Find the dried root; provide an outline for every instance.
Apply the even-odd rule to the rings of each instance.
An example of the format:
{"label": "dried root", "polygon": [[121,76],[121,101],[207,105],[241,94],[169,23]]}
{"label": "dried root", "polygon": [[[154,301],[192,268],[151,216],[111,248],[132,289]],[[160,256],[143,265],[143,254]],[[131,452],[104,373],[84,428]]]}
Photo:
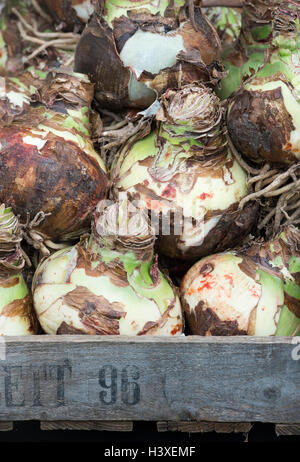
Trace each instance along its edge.
{"label": "dried root", "polygon": [[96,140],[95,140],[99,147],[101,157],[102,157],[108,168],[110,168],[117,151],[127,142],[129,138],[139,133],[144,125],[148,123],[144,117],[139,118],[137,121],[129,121],[127,118],[104,109],[100,109],[102,117],[103,129],[100,137]]}
{"label": "dried root", "polygon": [[[12,8],[12,12],[18,17],[19,21],[17,25],[22,39],[27,42],[33,44],[39,45],[30,55],[24,58],[24,62],[30,61],[38,55],[43,51],[50,47],[55,47],[60,48],[66,50],[75,50],[81,34],[58,32],[40,32],[37,25],[36,21],[32,18],[30,23],[22,17],[22,15],[14,8]],[[72,63],[71,57],[70,59],[68,64]],[[35,8],[37,4],[35,1]]]}
{"label": "dried root", "polygon": [[278,233],[282,227],[292,224],[296,225],[300,224],[300,161],[284,169],[271,167],[267,162],[261,169],[254,168],[245,161],[238,152],[228,137],[228,142],[233,154],[238,162],[248,173],[248,185],[253,187],[253,192],[246,196],[240,201],[239,208],[243,209],[248,202],[255,200],[260,202],[261,206],[260,214],[257,227],[258,233],[270,238]]}
{"label": "dried root", "polygon": [[[41,211],[37,213],[35,217],[31,220],[28,212],[27,217],[26,223],[21,225],[22,231],[22,235],[25,241],[32,247],[36,250],[34,262],[36,267],[36,260],[39,264],[40,261],[49,256],[55,251],[68,247],[70,244],[66,242],[57,244],[48,239],[45,235],[36,229],[44,220],[48,216],[52,214],[48,213],[45,213]],[[28,257],[25,253],[24,257],[26,261],[30,259]],[[37,253],[40,256],[37,259]]]}
{"label": "dried root", "polygon": [[[255,200],[262,197],[269,198],[279,196],[292,190],[295,191],[299,190],[300,186],[300,162],[293,165],[287,170],[283,172],[280,170],[278,170],[269,177],[262,180],[261,178],[259,179],[260,183],[260,188],[255,188],[256,190],[241,200],[239,207],[241,210],[245,205],[245,204],[251,200]],[[299,170],[299,178],[295,177],[295,171]]]}

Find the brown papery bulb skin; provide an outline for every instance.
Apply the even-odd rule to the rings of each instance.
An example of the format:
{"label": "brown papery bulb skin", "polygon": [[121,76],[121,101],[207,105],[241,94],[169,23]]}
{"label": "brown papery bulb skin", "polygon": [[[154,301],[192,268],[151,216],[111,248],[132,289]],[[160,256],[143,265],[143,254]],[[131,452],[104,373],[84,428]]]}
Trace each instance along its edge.
{"label": "brown papery bulb skin", "polygon": [[[254,91],[243,89],[235,98],[229,115],[227,124],[229,133],[232,140],[238,151],[245,157],[256,162],[261,163],[265,161],[278,164],[292,164],[300,158],[300,152],[296,145],[294,147],[291,142],[291,134],[295,129],[294,121],[289,112],[280,85],[272,90],[264,91]],[[255,84],[255,78],[252,82]]]}
{"label": "brown papery bulb skin", "polygon": [[77,29],[81,30],[88,21],[94,10],[93,0],[43,0],[40,4],[47,13],[51,15],[56,24],[60,25],[65,30],[70,30]]}

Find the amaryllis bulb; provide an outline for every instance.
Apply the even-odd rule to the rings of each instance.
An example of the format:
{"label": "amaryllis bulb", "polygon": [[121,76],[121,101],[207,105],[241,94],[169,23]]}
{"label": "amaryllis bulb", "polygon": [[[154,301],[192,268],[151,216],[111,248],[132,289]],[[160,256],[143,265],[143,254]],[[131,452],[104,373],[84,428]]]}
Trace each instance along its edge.
{"label": "amaryllis bulb", "polygon": [[31,335],[37,333],[37,322],[33,310],[32,298],[29,290],[25,282],[22,274],[25,264],[25,260],[20,245],[22,239],[22,235],[18,220],[10,208],[6,208],[3,203],[0,207],[0,336],[15,335]]}
{"label": "amaryllis bulb", "polygon": [[254,245],[243,251],[237,252],[232,251],[214,255],[204,258],[195,264],[188,272],[182,281],[182,302],[186,317],[188,327],[191,334],[204,335],[253,335],[257,336],[284,335],[292,336],[300,334],[300,263],[299,242],[300,234],[297,229],[290,227],[270,242]]}
{"label": "amaryllis bulb", "polygon": [[272,23],[274,11],[277,7],[286,3],[284,0],[244,0],[243,4],[241,29],[238,39],[224,48],[222,55],[223,61],[227,75],[222,80],[216,91],[218,95],[222,100],[227,98],[235,92],[240,87],[241,83],[262,68],[272,45],[273,29]]}
{"label": "amaryllis bulb", "polygon": [[220,50],[220,43],[216,32],[202,13],[200,8],[194,10],[195,24],[193,25],[190,16],[183,0],[172,2],[165,0],[157,2],[140,0],[106,0],[102,14],[95,14],[83,33],[76,50],[75,61],[75,70],[88,74],[95,86],[95,96],[102,105],[119,108],[126,107],[146,108],[169,87],[178,86],[179,81],[187,83],[199,80],[218,80],[219,68],[217,62]]}
{"label": "amaryllis bulb", "polygon": [[[47,214],[44,219],[36,228],[45,238],[67,240],[69,235],[78,236],[89,227],[91,214],[98,201],[105,196],[108,186],[105,165],[94,149],[89,130],[89,120],[90,106],[93,95],[93,88],[86,76],[72,73],[54,72],[42,72],[38,70],[27,71],[26,78],[7,79],[6,90],[0,102],[0,114],[3,120],[0,125],[0,157],[1,161],[0,180],[0,200],[14,207],[15,212],[26,222],[28,213],[32,219],[40,212]],[[1,115],[1,101],[4,108]]]}
{"label": "amaryllis bulb", "polygon": [[255,220],[257,205],[250,202],[244,211],[238,211],[239,201],[248,193],[246,172],[242,169],[232,155],[224,137],[220,102],[213,91],[202,85],[188,85],[179,90],[168,90],[161,99],[161,107],[157,114],[157,128],[143,139],[135,138],[129,140],[116,156],[112,168],[113,194],[116,199],[122,194],[126,194],[130,200],[137,200],[153,219],[156,223],[158,236],[157,245],[160,252],[168,256],[190,260],[194,260],[213,251],[230,247],[249,232]]}
{"label": "amaryllis bulb", "polygon": [[291,164],[300,160],[300,76],[299,72],[300,60],[300,25],[297,11],[300,13],[300,7],[296,10],[291,8],[280,8],[275,11],[274,17],[272,49],[262,69],[243,85],[229,106],[227,121],[229,134],[236,148],[246,157],[257,162],[267,161],[271,163],[282,164]]}
{"label": "amaryllis bulb", "polygon": [[180,335],[182,331],[182,319],[181,306],[175,289],[159,269],[153,249],[155,237],[145,214],[127,202],[122,201],[107,207],[100,203],[96,211],[89,241],[56,253],[40,264],[36,272],[33,283],[34,306],[39,320],[45,332],[49,334],[72,333],[110,335]]}

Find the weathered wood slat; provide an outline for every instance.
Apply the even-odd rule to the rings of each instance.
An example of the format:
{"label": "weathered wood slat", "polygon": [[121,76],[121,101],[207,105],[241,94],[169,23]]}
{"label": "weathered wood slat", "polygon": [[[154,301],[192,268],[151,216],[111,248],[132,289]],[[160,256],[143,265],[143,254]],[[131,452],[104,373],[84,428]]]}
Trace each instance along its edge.
{"label": "weathered wood slat", "polygon": [[34,336],[30,337],[5,337],[5,353],[0,361],[0,420],[83,421],[124,421],[141,420],[166,421],[251,422],[295,423],[300,421],[300,361],[294,349],[298,347],[291,338],[219,337],[206,338],[193,336],[176,338],[146,337],[137,338],[93,336]]}
{"label": "weathered wood slat", "polygon": [[13,429],[13,422],[9,421],[0,421],[0,430],[1,432],[12,431]]}
{"label": "weathered wood slat", "polygon": [[197,433],[215,432],[220,433],[246,433],[250,431],[252,427],[252,423],[236,423],[232,422],[228,423],[222,422],[197,422],[181,421],[177,422],[167,421],[163,421],[161,422],[157,422],[157,428],[158,432],[172,432],[176,431],[180,432]]}
{"label": "weathered wood slat", "polygon": [[87,430],[108,431],[127,432],[131,432],[133,429],[133,421],[41,421],[40,426],[41,430]]}
{"label": "weathered wood slat", "polygon": [[279,436],[283,436],[300,435],[300,423],[296,423],[298,424],[279,424],[275,425],[275,431],[278,437]]}

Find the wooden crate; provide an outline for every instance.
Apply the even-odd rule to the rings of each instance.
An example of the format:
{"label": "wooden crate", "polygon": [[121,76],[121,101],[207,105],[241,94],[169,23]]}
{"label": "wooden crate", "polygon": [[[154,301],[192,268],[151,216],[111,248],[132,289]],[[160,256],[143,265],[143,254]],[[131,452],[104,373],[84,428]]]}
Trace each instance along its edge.
{"label": "wooden crate", "polygon": [[249,431],[253,422],[275,423],[277,434],[300,434],[300,358],[300,349],[293,339],[282,337],[202,337],[194,336],[174,338],[149,337],[85,336],[44,336],[8,337],[0,343],[0,430],[10,430],[13,421],[40,420],[42,429],[90,429],[128,431],[132,430],[132,421],[156,421],[158,431],[177,431],[198,432],[209,431],[230,432]]}

